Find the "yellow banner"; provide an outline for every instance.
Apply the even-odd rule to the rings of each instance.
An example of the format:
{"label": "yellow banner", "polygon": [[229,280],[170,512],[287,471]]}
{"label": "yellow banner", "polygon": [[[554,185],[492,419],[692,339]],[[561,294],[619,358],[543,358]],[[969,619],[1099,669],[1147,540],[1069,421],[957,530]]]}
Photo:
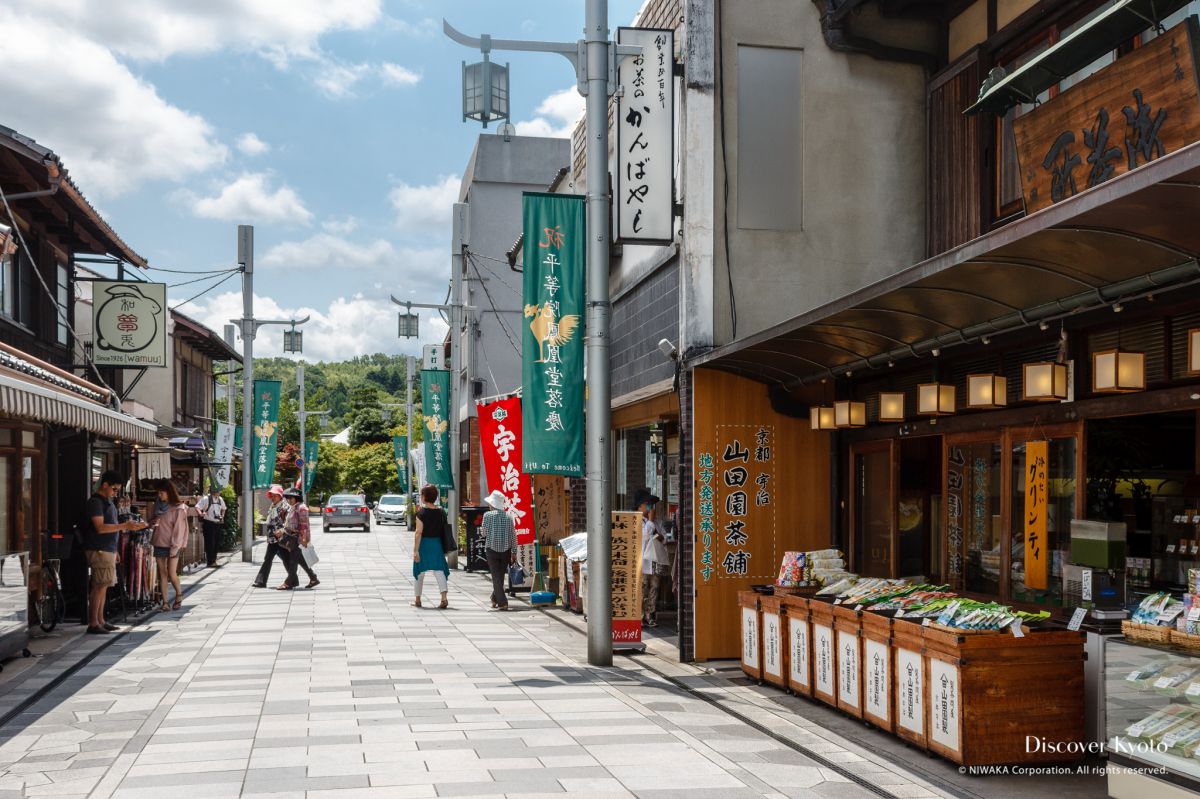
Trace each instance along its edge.
{"label": "yellow banner", "polygon": [[1049,547],[1047,527],[1048,501],[1048,440],[1027,442],[1025,457],[1025,492],[1024,515],[1025,539],[1025,584],[1027,588],[1046,589],[1048,585],[1052,554]]}

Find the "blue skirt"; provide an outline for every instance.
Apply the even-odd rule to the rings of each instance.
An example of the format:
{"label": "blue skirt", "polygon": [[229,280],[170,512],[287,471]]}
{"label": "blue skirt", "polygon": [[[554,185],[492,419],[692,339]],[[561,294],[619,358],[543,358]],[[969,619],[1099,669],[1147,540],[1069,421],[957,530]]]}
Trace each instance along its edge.
{"label": "blue skirt", "polygon": [[450,572],[440,539],[423,537],[418,552],[420,558],[419,562],[413,562],[413,577],[416,578],[421,572],[430,571],[441,571],[448,576]]}

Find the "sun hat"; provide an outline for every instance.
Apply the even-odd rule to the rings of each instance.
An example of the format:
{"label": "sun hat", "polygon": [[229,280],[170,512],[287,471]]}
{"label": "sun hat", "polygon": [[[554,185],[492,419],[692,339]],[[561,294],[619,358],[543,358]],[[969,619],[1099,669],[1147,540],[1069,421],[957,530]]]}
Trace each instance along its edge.
{"label": "sun hat", "polygon": [[489,505],[496,510],[504,510],[508,500],[505,494],[499,490],[494,490],[484,501]]}
{"label": "sun hat", "polygon": [[284,490],[280,484],[272,484],[268,489],[266,493],[269,496],[274,495],[282,497],[284,493]]}
{"label": "sun hat", "polygon": [[284,498],[294,498],[298,500],[303,498],[302,493],[298,489],[294,488],[290,488],[286,490],[282,494]]}

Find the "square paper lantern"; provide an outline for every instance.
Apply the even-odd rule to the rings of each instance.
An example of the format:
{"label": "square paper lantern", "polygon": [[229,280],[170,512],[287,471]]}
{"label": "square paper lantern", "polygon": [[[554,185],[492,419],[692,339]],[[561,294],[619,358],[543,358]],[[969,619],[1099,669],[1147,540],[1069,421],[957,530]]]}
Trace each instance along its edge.
{"label": "square paper lantern", "polygon": [[905,396],[903,392],[880,392],[879,397],[879,422],[905,422]]}
{"label": "square paper lantern", "polygon": [[955,389],[953,385],[935,383],[931,384],[919,384],[918,389],[918,414],[925,415],[937,416],[953,414],[955,410]]}
{"label": "square paper lantern", "polygon": [[835,429],[834,409],[832,406],[815,406],[810,409],[810,425],[812,430],[831,430]]}
{"label": "square paper lantern", "polygon": [[991,374],[974,374],[967,377],[967,404],[968,408],[991,409],[1007,405],[1007,377]]}
{"label": "square paper lantern", "polygon": [[1093,391],[1099,393],[1111,393],[1136,391],[1145,389],[1145,354],[1140,352],[1130,352],[1117,349],[1093,353]]}
{"label": "square paper lantern", "polygon": [[1200,374],[1200,328],[1195,328],[1188,331],[1188,370],[1189,374]]}
{"label": "square paper lantern", "polygon": [[834,402],[834,423],[837,428],[856,428],[866,426],[866,403],[844,400]]}
{"label": "square paper lantern", "polygon": [[1061,401],[1066,399],[1068,392],[1068,370],[1065,364],[1054,362],[1031,362],[1023,365],[1023,387],[1022,399],[1026,401]]}

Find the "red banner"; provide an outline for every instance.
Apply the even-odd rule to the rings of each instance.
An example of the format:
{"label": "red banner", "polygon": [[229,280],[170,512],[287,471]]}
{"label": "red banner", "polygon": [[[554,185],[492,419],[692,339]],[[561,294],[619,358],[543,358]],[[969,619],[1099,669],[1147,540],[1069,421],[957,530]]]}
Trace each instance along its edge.
{"label": "red banner", "polygon": [[522,472],[522,432],[521,401],[518,396],[477,406],[483,462],[489,490],[500,490],[507,496],[506,511],[514,521],[518,545],[532,544],[535,539],[532,505],[532,488],[530,476]]}

